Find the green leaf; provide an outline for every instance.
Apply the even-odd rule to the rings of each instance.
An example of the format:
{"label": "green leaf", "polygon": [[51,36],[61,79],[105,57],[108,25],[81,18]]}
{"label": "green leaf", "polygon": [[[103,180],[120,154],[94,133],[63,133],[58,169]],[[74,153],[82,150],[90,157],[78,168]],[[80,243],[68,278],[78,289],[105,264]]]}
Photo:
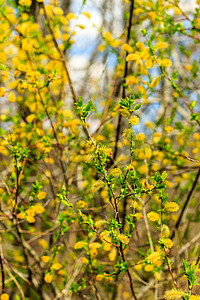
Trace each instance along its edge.
{"label": "green leaf", "polygon": [[142,103],[140,103],[136,105],[135,104],[134,111],[140,109],[140,108],[142,105]]}

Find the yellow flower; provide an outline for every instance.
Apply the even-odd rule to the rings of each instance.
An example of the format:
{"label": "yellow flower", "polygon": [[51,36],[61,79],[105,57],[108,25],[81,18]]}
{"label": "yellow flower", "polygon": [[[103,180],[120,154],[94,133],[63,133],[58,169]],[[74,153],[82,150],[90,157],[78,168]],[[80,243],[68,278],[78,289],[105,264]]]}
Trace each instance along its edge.
{"label": "yellow flower", "polygon": [[91,187],[92,191],[97,191],[101,188],[105,186],[104,182],[101,180],[97,180],[99,181],[94,182],[94,185],[93,183]]}
{"label": "yellow flower", "polygon": [[103,219],[99,220],[95,222],[95,226],[96,228],[100,228],[105,224],[108,222],[105,220],[101,220]]}
{"label": "yellow flower", "polygon": [[86,163],[90,163],[94,160],[94,156],[95,157],[93,153],[92,154],[88,154],[83,156],[83,161]]}
{"label": "yellow flower", "polygon": [[14,103],[16,100],[15,94],[11,92],[8,97],[8,99],[10,103]]}
{"label": "yellow flower", "polygon": [[105,50],[106,46],[106,44],[102,44],[98,46],[98,50],[99,52],[103,52]]}
{"label": "yellow flower", "polygon": [[170,67],[172,65],[172,61],[169,59],[162,59],[161,64],[162,66],[166,67]]}
{"label": "yellow flower", "polygon": [[200,300],[200,295],[191,295],[189,298],[189,300]]}
{"label": "yellow flower", "polygon": [[40,214],[42,214],[45,210],[43,206],[39,204],[37,204],[32,207],[35,213]]}
{"label": "yellow flower", "polygon": [[51,283],[52,279],[52,275],[49,273],[47,273],[44,278],[45,282],[47,283]]}
{"label": "yellow flower", "polygon": [[141,141],[145,139],[145,134],[143,133],[138,133],[136,136],[136,140]]}
{"label": "yellow flower", "polygon": [[74,246],[74,249],[77,250],[82,249],[86,244],[86,242],[82,241],[78,241],[80,242],[76,242]]}
{"label": "yellow flower", "polygon": [[113,38],[110,32],[109,31],[105,31],[107,32],[103,32],[105,33],[103,34],[105,39],[106,39],[107,42],[109,42],[113,41]]}
{"label": "yellow flower", "polygon": [[82,257],[84,258],[81,258],[82,263],[84,264],[88,264],[89,262],[87,258],[86,257]]}
{"label": "yellow flower", "polygon": [[31,6],[32,2],[32,0],[19,0],[19,5],[24,6]]}
{"label": "yellow flower", "polygon": [[72,19],[76,18],[76,15],[73,13],[68,13],[67,15],[67,19],[71,20]]}
{"label": "yellow flower", "polygon": [[43,191],[42,191],[37,194],[37,198],[40,200],[44,199],[46,197],[47,193]]}
{"label": "yellow flower", "polygon": [[140,213],[136,213],[135,216],[137,220],[139,220],[143,219],[143,215]]}
{"label": "yellow flower", "polygon": [[129,239],[126,235],[122,234],[119,234],[117,237],[118,240],[122,243],[126,245],[129,243]]}
{"label": "yellow flower", "polygon": [[112,155],[112,149],[108,147],[101,147],[100,149],[105,155],[110,156]]}
{"label": "yellow flower", "polygon": [[178,299],[182,298],[185,294],[183,291],[179,290],[171,289],[173,290],[169,290],[165,292],[164,297],[166,300],[169,300]]}
{"label": "yellow flower", "polygon": [[153,130],[154,130],[155,127],[154,127],[153,123],[149,122],[151,121],[146,121],[145,124],[145,126]]}
{"label": "yellow flower", "polygon": [[27,216],[26,218],[29,223],[34,223],[35,222],[35,218],[32,216]]}
{"label": "yellow flower", "polygon": [[162,237],[164,238],[169,236],[170,234],[170,230],[168,226],[164,224],[163,223],[162,230]]}
{"label": "yellow flower", "polygon": [[122,42],[120,41],[122,40],[117,40],[119,39],[112,41],[111,40],[110,45],[114,48],[115,48],[119,46],[119,44],[120,46]]}
{"label": "yellow flower", "polygon": [[81,209],[87,206],[87,203],[85,201],[79,200],[76,204],[76,209]]}
{"label": "yellow flower", "polygon": [[88,12],[84,12],[81,14],[85,15],[89,20],[91,18],[91,14]]}
{"label": "yellow flower", "polygon": [[20,219],[24,219],[26,216],[25,212],[19,212],[21,213],[17,214],[17,217]]}
{"label": "yellow flower", "polygon": [[134,116],[129,119],[129,123],[131,126],[134,125],[138,125],[140,121],[139,117],[135,116]]}
{"label": "yellow flower", "polygon": [[145,48],[145,44],[141,42],[137,42],[136,44],[137,48],[141,49],[139,50],[144,50]]}
{"label": "yellow flower", "polygon": [[154,277],[157,279],[155,280],[161,281],[162,279],[161,274],[159,272],[155,272],[154,275]]}
{"label": "yellow flower", "polygon": [[121,48],[121,49],[126,51],[129,52],[133,52],[133,48],[128,44],[123,44]]}
{"label": "yellow flower", "polygon": [[44,239],[40,239],[38,242],[39,245],[44,249],[48,249],[49,245],[47,241]]}
{"label": "yellow flower", "polygon": [[153,79],[149,85],[150,88],[153,88],[159,85],[160,83],[161,76],[157,76],[154,78]]}
{"label": "yellow flower", "polygon": [[35,119],[35,114],[31,114],[27,116],[26,119],[27,122],[30,123]]}
{"label": "yellow flower", "polygon": [[156,12],[152,11],[150,13],[149,11],[149,16],[152,22],[155,22],[156,18]]}
{"label": "yellow flower", "polygon": [[117,177],[122,173],[121,169],[117,168],[113,168],[115,169],[112,169],[111,174],[116,177]]}
{"label": "yellow flower", "polygon": [[51,268],[57,270],[61,269],[62,267],[63,266],[59,263],[54,263]]}
{"label": "yellow flower", "polygon": [[173,243],[171,239],[167,238],[166,237],[163,241],[163,243],[165,247],[165,248],[169,249],[173,247]]}
{"label": "yellow flower", "polygon": [[169,47],[167,46],[169,45],[165,42],[159,42],[155,44],[155,46],[157,49],[161,49]]}
{"label": "yellow flower", "polygon": [[160,253],[159,251],[155,251],[151,253],[147,258],[147,260],[151,263],[156,265],[160,265],[161,263],[161,258]]}
{"label": "yellow flower", "polygon": [[134,76],[127,76],[126,79],[126,84],[129,85],[137,84],[138,83],[138,79]]}
{"label": "yellow flower", "polygon": [[86,27],[84,25],[80,24],[76,25],[81,29],[85,29]]}
{"label": "yellow flower", "polygon": [[159,142],[161,138],[161,134],[158,132],[157,132],[153,134],[153,141],[154,143],[158,143]]}
{"label": "yellow flower", "polygon": [[102,245],[101,244],[97,242],[94,242],[90,244],[89,247],[91,249],[97,249],[101,247]]}
{"label": "yellow flower", "polygon": [[199,140],[200,138],[200,134],[198,133],[194,133],[193,138],[195,140]]}
{"label": "yellow flower", "polygon": [[172,132],[174,130],[173,127],[169,126],[166,126],[164,129],[167,133]]}
{"label": "yellow flower", "polygon": [[159,214],[155,212],[152,211],[148,213],[147,216],[150,221],[154,221],[154,222],[159,220],[160,218]]}
{"label": "yellow flower", "polygon": [[48,256],[42,256],[41,259],[44,263],[47,263],[50,259],[50,257]]}
{"label": "yellow flower", "polygon": [[132,54],[127,55],[126,60],[127,61],[132,61],[140,59],[140,54],[137,52]]}
{"label": "yellow flower", "polygon": [[1,87],[0,90],[0,97],[4,97],[6,94],[6,89],[3,87]]}
{"label": "yellow flower", "polygon": [[167,202],[165,205],[165,209],[170,212],[175,212],[179,210],[179,205],[175,202]]}
{"label": "yellow flower", "polygon": [[117,253],[117,249],[115,248],[113,248],[109,253],[108,257],[110,261],[114,261],[116,257]]}
{"label": "yellow flower", "polygon": [[147,264],[149,265],[145,265],[144,269],[146,272],[150,272],[153,271],[154,267],[153,265]]}
{"label": "yellow flower", "polygon": [[9,295],[5,293],[2,294],[0,299],[3,300],[9,300]]}
{"label": "yellow flower", "polygon": [[147,69],[151,69],[153,66],[153,60],[151,58],[147,58],[145,61],[145,65]]}
{"label": "yellow flower", "polygon": [[103,275],[102,274],[98,274],[96,277],[97,282],[98,281],[102,281],[103,279]]}
{"label": "yellow flower", "polygon": [[143,150],[145,150],[145,158],[150,159],[152,155],[152,151],[151,148],[147,147]]}

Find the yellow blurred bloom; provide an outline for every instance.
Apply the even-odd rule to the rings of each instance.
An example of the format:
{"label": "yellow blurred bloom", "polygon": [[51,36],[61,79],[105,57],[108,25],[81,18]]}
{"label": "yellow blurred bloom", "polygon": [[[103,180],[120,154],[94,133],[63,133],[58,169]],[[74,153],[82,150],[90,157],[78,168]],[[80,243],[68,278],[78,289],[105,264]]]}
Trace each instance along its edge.
{"label": "yellow blurred bloom", "polygon": [[35,213],[40,214],[42,214],[45,210],[43,206],[39,204],[37,204],[32,207]]}
{"label": "yellow blurred bloom", "polygon": [[151,263],[156,265],[160,265],[161,263],[161,256],[159,251],[155,251],[151,253],[147,258],[147,260]]}
{"label": "yellow blurred bloom", "polygon": [[121,49],[126,51],[129,52],[133,52],[133,48],[128,44],[123,44],[121,48]]}
{"label": "yellow blurred bloom", "polygon": [[160,218],[159,214],[155,212],[152,211],[148,213],[147,216],[150,221],[154,221],[154,222],[159,220]]}
{"label": "yellow blurred bloom", "polygon": [[1,295],[0,299],[3,300],[9,300],[9,295],[5,293],[1,294]]}
{"label": "yellow blurred bloom", "polygon": [[32,2],[32,0],[19,0],[19,5],[24,6],[31,6]]}
{"label": "yellow blurred bloom", "polygon": [[191,295],[189,298],[189,300],[200,300],[200,295]]}
{"label": "yellow blurred bloom", "polygon": [[141,141],[145,139],[145,134],[143,133],[138,133],[136,136],[136,140]]}
{"label": "yellow blurred bloom", "polygon": [[127,76],[126,79],[126,84],[129,85],[137,84],[138,83],[138,79],[134,76]]}
{"label": "yellow blurred bloom", "polygon": [[163,243],[165,247],[165,248],[169,249],[173,247],[173,243],[171,239],[167,238],[166,237],[163,241]]}
{"label": "yellow blurred bloom", "polygon": [[126,235],[122,234],[119,234],[117,237],[118,240],[122,243],[126,245],[129,243],[129,239]]}
{"label": "yellow blurred bloom", "polygon": [[170,67],[172,65],[172,61],[169,59],[162,59],[161,64],[162,66],[166,67]]}
{"label": "yellow blurred bloom", "polygon": [[154,267],[153,265],[147,264],[149,265],[145,265],[144,269],[146,272],[150,272],[153,271]]}
{"label": "yellow blurred bloom", "polygon": [[159,272],[155,272],[154,275],[155,279],[159,281],[163,280],[162,279],[161,274]]}
{"label": "yellow blurred bloom", "polygon": [[81,13],[84,15],[89,19],[91,18],[91,14],[90,13],[85,11],[86,12]]}
{"label": "yellow blurred bloom", "polygon": [[49,273],[47,273],[44,278],[45,282],[47,283],[51,283],[52,279],[52,275]]}
{"label": "yellow blurred bloom", "polygon": [[6,89],[4,87],[0,87],[0,97],[4,97],[6,94]]}
{"label": "yellow blurred bloom", "polygon": [[50,259],[50,257],[48,256],[42,256],[41,259],[44,263],[47,263]]}
{"label": "yellow blurred bloom", "polygon": [[179,205],[175,202],[167,202],[165,205],[165,209],[170,212],[175,212],[179,210]]}
{"label": "yellow blurred bloom", "polygon": [[63,266],[59,263],[54,263],[51,268],[57,270],[61,269],[62,267]]}
{"label": "yellow blurred bloom", "polygon": [[129,123],[131,126],[134,125],[138,125],[140,121],[139,117],[135,116],[134,116],[129,119]]}
{"label": "yellow blurred bloom", "polygon": [[43,191],[41,191],[37,194],[37,198],[40,200],[44,199],[46,197],[47,193]]}
{"label": "yellow blurred bloom", "polygon": [[82,249],[86,244],[86,242],[82,241],[78,241],[80,242],[76,242],[74,246],[74,249],[77,250]]}
{"label": "yellow blurred bloom", "polygon": [[14,103],[16,100],[15,94],[11,92],[8,97],[8,99],[10,103]]}
{"label": "yellow blurred bloom", "polygon": [[159,85],[160,84],[161,76],[156,76],[156,78],[155,76],[149,85],[150,88],[153,88]]}
{"label": "yellow blurred bloom", "polygon": [[155,46],[157,49],[161,49],[169,47],[167,46],[169,45],[165,42],[159,42],[155,44]]}
{"label": "yellow blurred bloom", "polygon": [[66,17],[68,17],[66,18],[70,20],[76,18],[76,15],[73,13],[68,13]]}
{"label": "yellow blurred bloom", "polygon": [[199,140],[200,138],[200,134],[198,133],[194,133],[193,138],[195,140]]}
{"label": "yellow blurred bloom", "polygon": [[86,257],[82,257],[84,258],[81,258],[82,263],[84,264],[88,264],[89,262],[87,258]]}
{"label": "yellow blurred bloom", "polygon": [[115,248],[113,248],[109,253],[108,257],[110,261],[114,261],[116,257],[117,253],[117,249]]}
{"label": "yellow blurred bloom", "polygon": [[183,291],[179,290],[171,289],[173,290],[169,290],[165,292],[164,297],[166,300],[169,300],[178,299],[182,298],[185,294]]}
{"label": "yellow blurred bloom", "polygon": [[81,209],[86,207],[87,205],[88,204],[84,201],[80,200],[76,203],[76,209]]}

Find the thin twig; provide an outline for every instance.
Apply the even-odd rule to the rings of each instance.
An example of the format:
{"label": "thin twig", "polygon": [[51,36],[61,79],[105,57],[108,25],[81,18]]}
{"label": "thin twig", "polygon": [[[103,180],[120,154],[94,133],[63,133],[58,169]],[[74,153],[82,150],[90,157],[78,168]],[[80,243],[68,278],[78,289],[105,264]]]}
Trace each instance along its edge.
{"label": "thin twig", "polygon": [[[117,155],[118,149],[118,144],[121,127],[122,117],[121,113],[119,113],[118,122],[116,133],[115,142],[115,147],[113,156],[113,160],[115,160]],[[131,31],[133,15],[134,7],[134,0],[131,1],[131,2],[129,14],[129,19],[128,30],[127,34],[126,43],[129,44],[130,40]],[[122,85],[123,83],[122,90],[122,98],[125,99],[126,97],[126,89],[125,85],[126,77],[128,73],[128,62],[126,59],[128,53],[126,50],[125,59],[125,67],[123,79]]]}
{"label": "thin twig", "polygon": [[175,227],[172,233],[171,238],[172,239],[174,238],[175,234],[175,233],[178,229],[184,213],[191,197],[194,190],[197,184],[198,180],[200,176],[200,167],[199,170],[197,174],[196,175],[195,179],[191,188],[189,192],[186,200],[184,204],[179,217],[175,225]]}

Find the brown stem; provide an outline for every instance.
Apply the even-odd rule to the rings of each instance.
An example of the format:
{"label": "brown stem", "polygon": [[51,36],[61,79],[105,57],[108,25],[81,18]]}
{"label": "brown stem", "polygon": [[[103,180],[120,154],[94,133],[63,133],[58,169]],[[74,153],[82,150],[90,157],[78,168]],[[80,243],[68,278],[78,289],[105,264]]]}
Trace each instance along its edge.
{"label": "brown stem", "polygon": [[198,180],[200,176],[200,167],[198,172],[199,173],[197,173],[194,181],[190,191],[189,191],[188,195],[181,212],[179,217],[175,225],[175,227],[172,233],[171,238],[172,239],[174,238],[175,234],[175,233],[178,229],[184,213],[191,197],[194,190],[197,184]]}
{"label": "brown stem", "polygon": [[1,271],[2,285],[2,294],[5,293],[5,276],[3,264],[2,258],[0,253],[0,263]]}
{"label": "brown stem", "polygon": [[[114,206],[111,200],[111,203],[114,209],[115,213],[115,217],[119,225],[120,224],[121,224],[119,216],[117,201],[117,197],[115,197],[115,195],[111,185],[108,180],[104,172],[103,174],[104,180],[105,180],[112,194],[112,196],[114,200]],[[127,273],[129,280],[131,291],[134,299],[137,300],[137,297],[136,297],[132,281],[132,278],[129,270],[127,266],[126,274]],[[119,247],[122,260],[124,261],[122,262],[126,262],[126,261],[123,250],[121,241],[120,243],[120,247]],[[85,122],[85,127],[88,133],[88,135],[90,139],[96,150],[98,150],[97,149],[96,145],[87,128],[86,124]],[[99,164],[100,164],[102,169],[103,169],[103,165],[102,164],[100,155],[98,151],[98,156]],[[120,226],[120,233],[122,233],[122,229]]]}
{"label": "brown stem", "polygon": [[[115,142],[115,147],[114,152],[113,159],[114,161],[117,155],[118,149],[118,144],[121,127],[122,120],[122,116],[121,113],[119,113],[118,122],[116,133]],[[128,31],[126,41],[127,45],[128,44],[130,40],[131,29],[132,25],[133,14],[134,6],[134,0],[131,1],[131,2],[129,14],[129,18]],[[126,95],[126,89],[125,85],[126,77],[128,73],[128,61],[126,61],[126,58],[128,54],[127,50],[125,56],[125,67],[123,79],[122,85],[123,83],[122,92],[122,98],[125,99]]]}
{"label": "brown stem", "polygon": [[67,190],[68,188],[68,178],[67,178],[65,169],[62,159],[61,160],[62,154],[62,149],[59,143],[59,142],[56,131],[55,132],[55,128],[52,121],[47,108],[45,103],[44,102],[42,98],[42,96],[39,89],[37,88],[38,93],[42,104],[45,110],[45,112],[50,122],[54,137],[56,140],[58,148],[60,152],[60,160],[59,158],[60,165],[63,175],[66,187]]}
{"label": "brown stem", "polygon": [[64,54],[59,47],[59,46],[55,37],[55,35],[52,27],[51,24],[50,20],[46,12],[45,5],[46,4],[42,3],[43,11],[44,9],[44,14],[48,24],[49,29],[53,39],[54,44],[63,62],[63,66],[65,70],[67,77],[71,92],[74,102],[75,103],[79,102],[78,101],[77,95],[76,95],[71,78],[67,67]]}
{"label": "brown stem", "polygon": [[167,263],[168,269],[172,278],[174,285],[178,291],[179,288],[173,274],[172,269],[170,265],[168,259],[169,261],[169,258],[166,252],[165,248],[164,246],[165,258]]}

